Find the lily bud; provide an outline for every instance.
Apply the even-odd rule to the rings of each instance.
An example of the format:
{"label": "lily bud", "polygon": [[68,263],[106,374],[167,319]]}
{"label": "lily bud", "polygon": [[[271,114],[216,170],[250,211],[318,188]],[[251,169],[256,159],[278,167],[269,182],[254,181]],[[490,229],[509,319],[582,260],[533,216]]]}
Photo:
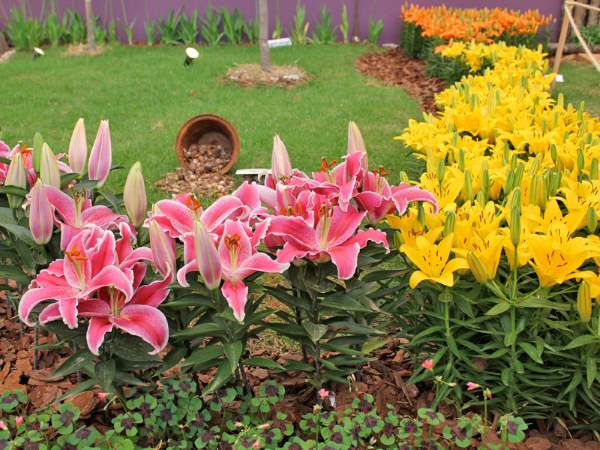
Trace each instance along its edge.
{"label": "lily bud", "polygon": [[599,175],[599,172],[598,161],[596,158],[592,158],[589,176],[590,181],[591,180],[597,180]]}
{"label": "lily bud", "polygon": [[141,226],[145,219],[147,208],[147,199],[144,180],[141,168],[141,163],[138,161],[132,165],[126,180],[124,188],[124,193],[123,197],[125,206],[127,213],[135,227]]}
{"label": "lily bud", "polygon": [[105,182],[110,172],[112,161],[112,152],[109,125],[108,120],[102,120],[98,129],[95,141],[93,145],[88,163],[88,176],[90,180],[98,181],[98,186],[101,187]]}
{"label": "lily bud", "polygon": [[464,173],[463,196],[466,201],[471,201],[473,198],[473,193],[472,178],[470,173],[467,169]]}
{"label": "lily bud", "polygon": [[70,168],[74,172],[83,174],[87,158],[87,143],[84,123],[84,119],[80,118],[76,123],[70,141],[68,155],[68,160]]}
{"label": "lily bud", "polygon": [[48,145],[43,143],[40,164],[40,177],[43,183],[60,189],[61,185],[60,172],[57,160],[55,155]]}
{"label": "lily bud", "polygon": [[489,197],[490,181],[488,166],[486,161],[483,162],[482,175],[482,188],[481,192],[483,192],[484,200],[484,204],[486,204]]}
{"label": "lily bud", "polygon": [[29,227],[34,240],[38,245],[43,245],[49,242],[52,236],[53,228],[53,215],[52,208],[47,198],[44,186],[39,178],[30,193]]}
{"label": "lily bud", "polygon": [[552,143],[550,147],[550,154],[553,162],[556,164],[558,159],[558,150],[556,144]]}
{"label": "lily bud", "polygon": [[176,270],[176,247],[175,240],[168,235],[159,225],[155,220],[149,220],[149,233],[150,245],[156,270],[165,278],[169,273],[173,276]]}
{"label": "lily bud", "polygon": [[590,320],[592,312],[592,301],[591,297],[590,288],[587,282],[582,281],[579,287],[577,297],[577,310],[579,314],[581,321],[586,323]]}
{"label": "lily bud", "polygon": [[221,264],[217,250],[208,231],[200,221],[195,221],[195,233],[194,240],[196,257],[196,261],[201,275],[207,288],[211,290],[218,288],[221,281]]}
{"label": "lily bud", "polygon": [[273,139],[272,162],[272,175],[277,181],[283,178],[289,178],[292,173],[292,168],[288,152],[283,142],[277,134]]}
{"label": "lily bud", "polygon": [[34,135],[33,139],[32,162],[33,167],[35,172],[38,174],[40,173],[40,169],[41,157],[42,149],[44,142],[42,135],[37,131]]}
{"label": "lily bud", "polygon": [[419,223],[422,225],[425,225],[426,218],[425,215],[425,210],[423,206],[423,203],[419,203],[418,208],[418,215],[417,215]]}
{"label": "lily bud", "polygon": [[438,162],[438,164],[436,174],[437,179],[438,183],[442,184],[445,173],[445,160],[443,159]]}
{"label": "lily bud", "polygon": [[478,256],[470,250],[467,254],[467,260],[470,270],[474,277],[479,283],[484,284],[491,279],[491,278],[485,269]]}
{"label": "lily bud", "polygon": [[[23,162],[21,152],[16,152],[12,159],[8,169],[5,181],[5,186],[13,186],[25,189],[27,186],[27,174]],[[14,209],[19,207],[23,200],[22,196],[8,195],[9,206]]]}
{"label": "lily bud", "polygon": [[456,216],[454,212],[449,210],[446,214],[444,225],[443,234],[444,237],[454,232],[455,226],[455,220]]}
{"label": "lily bud", "polygon": [[458,166],[461,171],[464,171],[465,169],[465,153],[463,149],[460,149],[459,151],[458,162]]}
{"label": "lily bud", "polygon": [[516,188],[513,192],[512,198],[511,213],[511,219],[510,230],[511,240],[515,248],[519,245],[521,232],[520,228],[521,210],[520,202],[521,196],[520,188]]}
{"label": "lily bud", "polygon": [[590,207],[587,212],[587,227],[588,231],[592,234],[594,234],[597,228],[598,223],[597,216],[596,212],[594,208]]}
{"label": "lily bud", "polygon": [[361,133],[359,129],[353,121],[349,121],[348,132],[347,155],[356,152],[366,152],[366,147]]}
{"label": "lily bud", "polygon": [[583,170],[585,166],[585,157],[584,153],[581,149],[578,151],[577,160],[577,165],[578,169],[580,172],[583,171]]}

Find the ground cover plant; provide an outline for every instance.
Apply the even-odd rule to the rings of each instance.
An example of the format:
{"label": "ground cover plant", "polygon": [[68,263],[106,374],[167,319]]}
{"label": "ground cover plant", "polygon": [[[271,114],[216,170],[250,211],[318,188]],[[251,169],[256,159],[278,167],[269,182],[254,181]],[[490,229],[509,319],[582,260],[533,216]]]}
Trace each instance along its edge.
{"label": "ground cover plant", "polygon": [[412,122],[399,138],[424,157],[428,165],[418,184],[434,193],[442,211],[434,217],[415,209],[401,219],[389,218],[390,225],[399,230],[400,249],[410,266],[416,267],[405,279],[413,290],[405,292],[411,301],[398,301],[397,318],[408,330],[413,329],[412,347],[430,346],[432,364],[413,377],[414,382],[433,377],[438,386],[438,399],[449,398],[462,404],[482,404],[481,399],[466,390],[447,385],[469,380],[482,389],[490,389],[489,405],[501,411],[517,411],[527,419],[556,417],[573,422],[573,428],[598,429],[600,327],[596,257],[598,253],[596,189],[600,143],[600,122],[582,109],[565,104],[561,94],[556,101],[550,95],[552,76],[546,74],[547,63],[542,52],[500,44],[455,43],[442,50],[447,56],[460,58],[476,70],[488,59],[494,62],[480,75],[468,76],[436,97],[442,113]]}

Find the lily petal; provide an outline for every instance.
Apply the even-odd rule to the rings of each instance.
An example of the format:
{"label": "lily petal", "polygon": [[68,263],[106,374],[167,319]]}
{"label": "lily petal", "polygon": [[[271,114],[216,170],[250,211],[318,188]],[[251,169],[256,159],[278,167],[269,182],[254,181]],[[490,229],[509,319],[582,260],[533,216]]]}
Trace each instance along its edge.
{"label": "lily petal", "polygon": [[169,333],[167,318],[158,309],[151,306],[139,304],[129,304],[122,309],[120,317],[110,319],[113,324],[124,331],[128,333],[139,337],[151,345],[155,349],[148,353],[152,355],[159,353],[167,345]]}
{"label": "lily petal", "polygon": [[88,327],[86,334],[86,340],[89,348],[91,352],[95,355],[99,355],[99,349],[103,342],[105,334],[112,331],[113,325],[106,317],[92,317],[89,322]]}
{"label": "lily petal", "polygon": [[221,290],[229,305],[233,312],[235,317],[238,321],[243,322],[245,315],[245,306],[247,302],[248,288],[246,285],[239,281],[234,283],[227,281],[222,286]]}

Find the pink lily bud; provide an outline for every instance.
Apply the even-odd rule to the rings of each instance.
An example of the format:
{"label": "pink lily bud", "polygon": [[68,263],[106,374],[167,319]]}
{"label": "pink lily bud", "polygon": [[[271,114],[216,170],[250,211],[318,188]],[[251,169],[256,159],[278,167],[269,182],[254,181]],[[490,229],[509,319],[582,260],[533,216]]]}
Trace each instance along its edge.
{"label": "pink lily bud", "polygon": [[366,152],[366,149],[363,138],[360,131],[357,126],[353,121],[350,121],[348,128],[348,136],[347,155],[356,152]]}
{"label": "pink lily bud", "polygon": [[24,420],[23,416],[17,416],[15,419],[15,423],[17,427],[18,427],[23,424]]}
{"label": "pink lily bud", "polygon": [[68,155],[68,160],[70,168],[74,172],[83,174],[87,158],[87,144],[84,120],[85,119],[79,118],[74,128],[70,141]]}
{"label": "pink lily bud", "polygon": [[51,238],[53,230],[53,211],[46,195],[45,189],[42,182],[39,178],[30,192],[29,226],[34,240],[38,245],[43,245],[49,242]]}
{"label": "pink lily bud", "polygon": [[61,185],[60,172],[57,159],[55,155],[48,145],[44,142],[42,149],[40,163],[40,178],[44,184],[60,189]]}
{"label": "pink lily bud", "polygon": [[289,178],[292,173],[292,168],[289,156],[286,148],[283,142],[277,134],[273,139],[272,162],[272,175],[277,181],[283,178]]}
{"label": "pink lily bud", "polygon": [[149,220],[149,233],[150,245],[152,252],[155,267],[158,272],[165,277],[171,273],[172,277],[175,273],[176,267],[176,247],[175,240],[166,233],[155,220]]}
{"label": "pink lily bud", "polygon": [[109,124],[107,120],[102,120],[98,129],[97,135],[91,151],[88,163],[88,176],[90,180],[98,181],[98,186],[101,187],[105,182],[110,172],[112,161],[112,154]]}
{"label": "pink lily bud", "polygon": [[132,165],[125,183],[124,190],[124,203],[128,214],[134,226],[137,227],[141,226],[145,218],[147,210],[147,199],[144,180],[141,168],[141,163],[138,161]]}
{"label": "pink lily bud", "polygon": [[194,238],[196,261],[201,275],[208,289],[215,289],[220,286],[221,278],[221,264],[217,250],[213,242],[210,234],[200,220],[195,221],[195,234]]}
{"label": "pink lily bud", "polygon": [[[12,158],[7,173],[5,181],[5,186],[13,186],[25,189],[27,186],[27,174],[23,163],[22,154],[18,151]],[[9,206],[12,208],[16,208],[20,206],[22,202],[22,197],[12,195],[8,195]]]}

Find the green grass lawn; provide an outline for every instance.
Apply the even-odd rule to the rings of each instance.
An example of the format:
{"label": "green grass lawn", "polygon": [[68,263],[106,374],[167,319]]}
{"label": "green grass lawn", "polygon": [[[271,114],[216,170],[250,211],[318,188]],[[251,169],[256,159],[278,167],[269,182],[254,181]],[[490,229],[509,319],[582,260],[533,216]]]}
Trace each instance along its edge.
{"label": "green grass lawn", "polygon": [[557,90],[564,93],[565,101],[572,103],[578,107],[583,100],[585,103],[585,110],[599,117],[600,117],[600,73],[590,64],[579,62],[563,62],[560,67],[560,72],[564,77],[564,83],[557,83]]}
{"label": "green grass lawn", "polygon": [[[0,123],[5,141],[12,144],[20,140],[30,142],[35,131],[39,131],[56,152],[66,150],[74,122],[80,117],[85,117],[89,146],[93,141],[99,120],[106,117],[110,120],[114,163],[128,167],[138,159],[142,162],[147,181],[153,182],[178,165],[173,146],[180,125],[191,116],[202,113],[214,113],[224,116],[236,126],[241,140],[241,154],[236,168],[269,167],[273,134],[279,133],[288,147],[294,166],[304,170],[317,169],[321,157],[338,158],[345,152],[348,120],[354,120],[359,125],[367,144],[372,164],[383,164],[392,174],[404,169],[413,174],[418,166],[413,158],[393,137],[401,132],[410,117],[421,117],[417,102],[400,88],[384,86],[375,80],[365,78],[354,69],[354,61],[369,47],[344,45],[280,48],[271,52],[274,64],[298,64],[313,77],[308,84],[291,89],[277,88],[242,88],[221,80],[227,69],[237,63],[253,63],[259,60],[258,48],[227,46],[201,49],[201,56],[190,69],[183,66],[183,48],[144,48],[116,47],[99,56],[63,57],[61,49],[50,49],[45,57],[33,62],[29,53],[16,54],[8,63],[0,65],[1,94]],[[109,185],[117,189],[123,184],[127,170],[113,174]],[[165,195],[153,189],[149,196],[155,200]]]}

